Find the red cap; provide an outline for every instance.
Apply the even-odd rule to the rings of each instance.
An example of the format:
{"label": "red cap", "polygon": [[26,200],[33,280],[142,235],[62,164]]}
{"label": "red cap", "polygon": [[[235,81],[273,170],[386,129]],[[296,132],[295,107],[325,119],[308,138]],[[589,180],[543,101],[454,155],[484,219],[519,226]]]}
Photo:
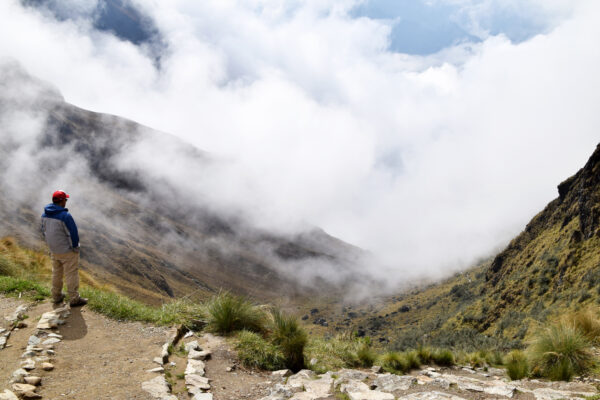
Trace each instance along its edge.
{"label": "red cap", "polygon": [[70,196],[63,191],[62,190],[58,190],[54,192],[52,196],[53,201],[56,200],[61,201],[70,197]]}

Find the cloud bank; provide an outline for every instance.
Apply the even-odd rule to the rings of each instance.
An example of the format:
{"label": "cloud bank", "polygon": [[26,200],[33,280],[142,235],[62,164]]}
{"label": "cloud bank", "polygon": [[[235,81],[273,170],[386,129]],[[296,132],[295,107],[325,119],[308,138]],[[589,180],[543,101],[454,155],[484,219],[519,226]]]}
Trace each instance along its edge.
{"label": "cloud bank", "polygon": [[[290,232],[306,224],[318,225],[336,236],[371,251],[402,280],[451,272],[491,253],[514,236],[535,213],[556,196],[556,185],[583,165],[599,139],[600,51],[598,47],[600,6],[596,1],[550,2],[528,1],[527,6],[546,18],[539,33],[517,42],[490,28],[478,43],[460,43],[425,57],[398,53],[391,46],[392,26],[385,20],[355,15],[356,1],[171,1],[136,0],[135,4],[152,18],[166,45],[159,68],[146,49],[95,28],[86,17],[60,21],[48,14],[9,0],[0,3],[0,56],[17,59],[34,75],[55,84],[70,103],[92,110],[120,115],[175,135],[204,150],[231,160],[228,170],[214,175],[210,193],[199,189],[197,196],[208,196],[216,206],[242,208],[257,225]],[[161,160],[149,160],[142,152],[133,161],[183,186],[194,187],[193,173],[180,169],[168,152]],[[496,1],[448,1],[468,15],[473,34],[493,12]],[[88,11],[91,1],[68,0]]]}

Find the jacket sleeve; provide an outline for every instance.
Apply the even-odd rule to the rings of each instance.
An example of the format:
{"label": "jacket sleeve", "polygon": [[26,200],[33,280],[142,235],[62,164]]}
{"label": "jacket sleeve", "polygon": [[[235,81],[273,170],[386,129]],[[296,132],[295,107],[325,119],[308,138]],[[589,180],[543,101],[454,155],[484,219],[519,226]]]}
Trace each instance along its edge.
{"label": "jacket sleeve", "polygon": [[45,241],[46,238],[45,231],[45,221],[43,216],[41,219],[41,221],[40,228],[42,237]]}
{"label": "jacket sleeve", "polygon": [[78,231],[77,227],[73,218],[69,213],[65,217],[63,222],[64,222],[70,234],[70,235],[72,242],[72,246],[74,249],[78,247],[79,247],[79,240]]}

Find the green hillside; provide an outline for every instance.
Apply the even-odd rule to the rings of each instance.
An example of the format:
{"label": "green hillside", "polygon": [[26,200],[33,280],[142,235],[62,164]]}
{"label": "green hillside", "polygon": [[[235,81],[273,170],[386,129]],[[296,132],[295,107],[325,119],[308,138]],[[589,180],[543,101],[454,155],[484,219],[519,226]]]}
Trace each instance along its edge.
{"label": "green hillside", "polygon": [[600,145],[583,168],[558,186],[559,197],[547,205],[504,250],[493,259],[443,282],[386,299],[376,305],[357,307],[351,311],[355,318],[349,318],[347,313],[333,317],[337,329],[351,328],[400,349],[426,344],[471,349],[486,347],[506,349],[523,346],[539,326],[570,311],[599,306],[600,300]]}

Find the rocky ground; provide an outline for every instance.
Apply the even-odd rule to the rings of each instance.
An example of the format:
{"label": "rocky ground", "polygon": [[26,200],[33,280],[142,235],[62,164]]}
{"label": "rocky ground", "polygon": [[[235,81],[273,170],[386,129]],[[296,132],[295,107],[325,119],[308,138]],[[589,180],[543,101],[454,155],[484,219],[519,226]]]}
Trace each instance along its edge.
{"label": "rocky ground", "polygon": [[158,328],[143,324],[112,321],[85,308],[54,307],[47,303],[28,303],[22,300],[0,297],[0,400],[27,398],[94,400],[98,399],[229,400],[323,400],[328,399],[373,400],[471,400],[501,399],[536,400],[579,399],[598,394],[595,381],[558,382],[554,383],[534,380],[510,381],[501,369],[475,370],[466,367],[444,368],[427,367],[404,376],[381,373],[380,369],[331,371],[320,375],[306,369],[293,375],[287,370],[274,372],[252,371],[238,365],[236,355],[225,339],[212,335]]}

